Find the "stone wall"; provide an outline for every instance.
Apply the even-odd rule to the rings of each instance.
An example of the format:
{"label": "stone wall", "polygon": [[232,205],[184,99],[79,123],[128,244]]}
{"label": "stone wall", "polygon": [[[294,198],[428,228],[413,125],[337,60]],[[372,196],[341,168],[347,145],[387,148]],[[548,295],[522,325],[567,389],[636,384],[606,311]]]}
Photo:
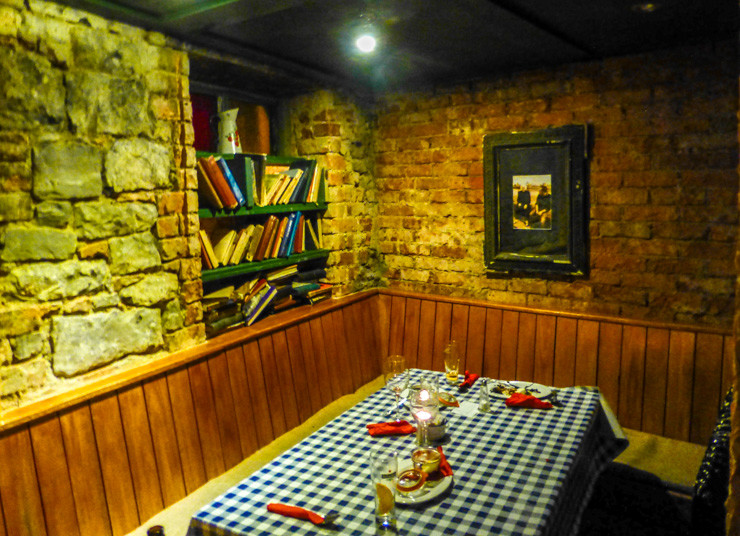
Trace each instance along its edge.
{"label": "stone wall", "polygon": [[[395,288],[474,297],[508,304],[730,327],[733,318],[735,270],[733,263],[738,219],[737,42],[724,42],[714,46],[695,47],[521,73],[459,86],[385,96],[377,109],[376,170],[378,193],[378,246],[388,267],[387,278]],[[569,282],[536,277],[486,277],[483,256],[483,136],[490,132],[533,129],[583,123],[591,124],[594,138],[590,163],[590,274],[586,279]]]}
{"label": "stone wall", "polygon": [[85,378],[86,373],[109,363],[121,364],[148,359],[203,341],[200,303],[201,293],[196,188],[189,105],[188,62],[185,54],[169,46],[164,37],[49,3],[17,0],[0,0],[0,398],[3,408],[17,403],[25,395],[39,395]]}

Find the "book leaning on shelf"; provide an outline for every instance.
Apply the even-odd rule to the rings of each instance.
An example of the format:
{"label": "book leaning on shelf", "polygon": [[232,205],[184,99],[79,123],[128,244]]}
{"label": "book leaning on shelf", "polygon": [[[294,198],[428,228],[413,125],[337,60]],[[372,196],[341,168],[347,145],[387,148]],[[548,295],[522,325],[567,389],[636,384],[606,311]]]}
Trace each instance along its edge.
{"label": "book leaning on shelf", "polygon": [[[234,209],[245,204],[246,200],[227,164],[223,158],[216,159],[213,155],[199,157],[197,160],[197,167],[200,175],[199,180],[207,181],[215,192],[218,199],[216,202],[210,200],[210,196],[206,195],[206,200],[216,205],[214,208],[220,208],[218,202],[225,208]],[[204,186],[204,191],[210,191],[211,189]]]}

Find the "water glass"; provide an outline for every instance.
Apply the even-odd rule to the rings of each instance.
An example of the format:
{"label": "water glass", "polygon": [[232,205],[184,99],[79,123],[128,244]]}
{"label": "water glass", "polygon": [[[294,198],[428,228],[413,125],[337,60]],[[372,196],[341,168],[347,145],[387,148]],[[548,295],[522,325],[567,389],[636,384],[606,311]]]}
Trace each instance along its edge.
{"label": "water glass", "polygon": [[395,507],[396,484],[398,469],[398,451],[391,448],[382,448],[372,452],[370,458],[370,470],[375,500],[375,523],[376,533],[397,533],[397,521]]}
{"label": "water glass", "polygon": [[445,368],[445,376],[448,383],[453,384],[457,384],[459,378],[460,358],[456,341],[452,339],[443,351]]}

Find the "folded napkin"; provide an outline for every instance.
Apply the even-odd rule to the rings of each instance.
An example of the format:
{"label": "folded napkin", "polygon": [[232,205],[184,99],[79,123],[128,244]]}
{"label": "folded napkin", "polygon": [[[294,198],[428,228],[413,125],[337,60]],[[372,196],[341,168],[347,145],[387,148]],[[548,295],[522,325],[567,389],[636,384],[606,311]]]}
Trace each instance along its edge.
{"label": "folded napkin", "polygon": [[481,375],[471,373],[467,369],[464,376],[464,380],[459,386],[459,390],[462,391],[466,390],[471,387],[480,376]]}
{"label": "folded napkin", "polygon": [[325,521],[323,517],[308,510],[300,507],[277,503],[270,503],[266,506],[268,511],[290,517],[308,520],[317,525],[321,524]]}
{"label": "folded napkin", "polygon": [[449,463],[447,460],[442,448],[442,446],[438,446],[437,449],[441,456],[440,463],[438,471],[445,477],[448,476],[452,476],[453,472]]}
{"label": "folded napkin", "polygon": [[399,421],[380,423],[366,425],[367,429],[371,436],[388,435],[403,435],[415,433],[417,429],[406,420]]}
{"label": "folded napkin", "polygon": [[553,406],[550,402],[541,400],[533,396],[522,393],[514,393],[506,399],[506,405],[512,407],[523,407],[539,409],[551,409]]}

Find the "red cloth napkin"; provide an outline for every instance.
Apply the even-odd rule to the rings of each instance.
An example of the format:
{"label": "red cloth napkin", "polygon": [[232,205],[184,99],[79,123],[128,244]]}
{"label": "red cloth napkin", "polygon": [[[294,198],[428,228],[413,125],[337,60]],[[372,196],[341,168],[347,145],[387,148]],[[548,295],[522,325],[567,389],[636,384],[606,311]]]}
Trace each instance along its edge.
{"label": "red cloth napkin", "polygon": [[438,446],[437,449],[441,456],[440,463],[438,471],[441,473],[443,477],[450,476],[454,473],[453,472],[449,463],[447,460],[442,448],[442,446]]}
{"label": "red cloth napkin", "polygon": [[460,391],[470,388],[474,383],[474,382],[481,376],[477,374],[471,373],[467,370],[465,370],[464,381],[460,384],[459,389]]}
{"label": "red cloth napkin", "polygon": [[403,420],[399,421],[371,424],[366,425],[367,429],[371,436],[388,435],[404,435],[414,433],[416,432],[416,428],[407,421]]}
{"label": "red cloth napkin", "polygon": [[290,517],[308,520],[317,525],[324,522],[324,518],[321,516],[301,507],[292,506],[278,503],[270,503],[266,506],[268,511]]}
{"label": "red cloth napkin", "polygon": [[550,402],[541,400],[533,396],[522,393],[514,393],[506,399],[506,405],[512,407],[523,407],[539,409],[551,409],[553,406]]}

